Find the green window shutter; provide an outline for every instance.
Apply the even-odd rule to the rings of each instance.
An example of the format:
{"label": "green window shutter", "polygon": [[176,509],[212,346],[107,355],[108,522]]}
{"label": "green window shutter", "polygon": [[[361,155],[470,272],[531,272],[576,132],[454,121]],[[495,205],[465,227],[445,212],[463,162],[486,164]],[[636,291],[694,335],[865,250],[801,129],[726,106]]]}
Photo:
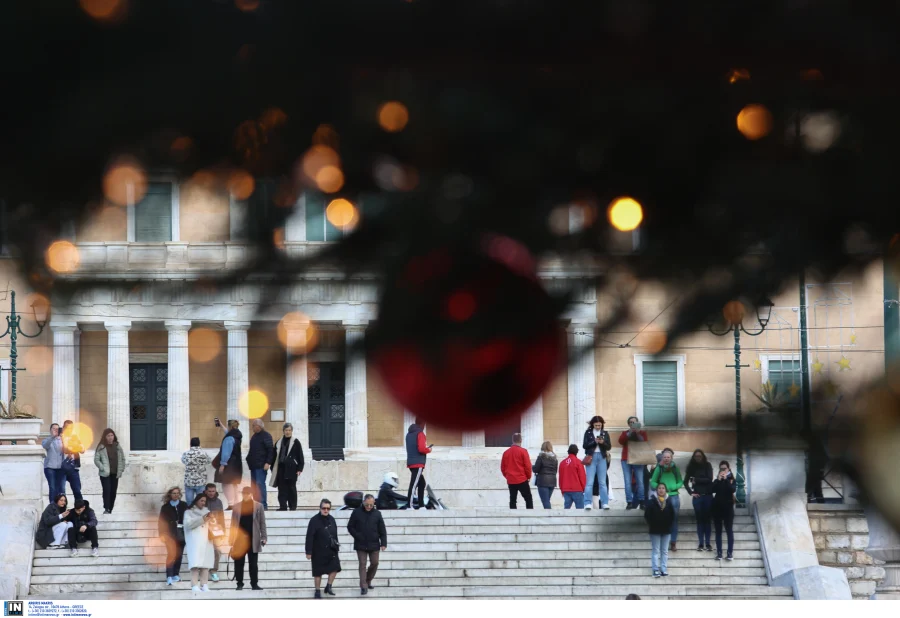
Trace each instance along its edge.
{"label": "green window shutter", "polygon": [[777,387],[778,400],[788,402],[792,405],[799,405],[799,390],[796,389],[798,394],[792,396],[790,390],[792,385],[801,386],[801,365],[800,360],[770,360],[768,363],[768,381],[773,387]]}
{"label": "green window shutter", "polygon": [[135,241],[142,242],[159,242],[172,240],[172,183],[150,183],[142,200],[135,204],[134,210],[135,230]]}
{"label": "green window shutter", "polygon": [[678,394],[677,361],[644,361],[642,365],[643,375],[643,424],[647,426],[678,426]]}
{"label": "green window shutter", "polygon": [[306,213],[306,240],[311,241],[325,241],[325,201],[323,195],[312,193],[306,193],[305,197]]}

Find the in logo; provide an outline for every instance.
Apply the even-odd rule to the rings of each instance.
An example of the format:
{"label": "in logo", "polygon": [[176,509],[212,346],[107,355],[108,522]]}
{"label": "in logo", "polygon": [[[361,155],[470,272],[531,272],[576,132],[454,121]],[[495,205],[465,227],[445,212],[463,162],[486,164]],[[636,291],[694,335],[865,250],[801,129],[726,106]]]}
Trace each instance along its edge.
{"label": "in logo", "polygon": [[4,616],[24,616],[24,601],[4,601]]}

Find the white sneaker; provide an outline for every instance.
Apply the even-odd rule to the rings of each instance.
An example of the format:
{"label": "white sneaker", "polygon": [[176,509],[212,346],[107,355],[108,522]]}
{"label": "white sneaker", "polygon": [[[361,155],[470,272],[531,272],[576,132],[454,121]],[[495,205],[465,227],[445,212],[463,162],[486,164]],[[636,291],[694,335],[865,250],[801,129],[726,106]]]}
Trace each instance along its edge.
{"label": "white sneaker", "polygon": [[201,590],[202,589],[198,586],[192,586],[191,590],[194,592],[200,592]]}
{"label": "white sneaker", "polygon": [[591,504],[587,504],[584,506],[584,510],[592,510],[592,508],[593,508]]}
{"label": "white sneaker", "polygon": [[204,585],[199,589],[203,592],[209,592],[209,588],[208,585]]}
{"label": "white sneaker", "polygon": [[610,508],[609,504],[606,504],[602,506],[603,511],[604,510],[610,510]]}
{"label": "white sneaker", "polygon": [[78,553],[78,549],[72,549],[70,555],[70,557],[77,557],[79,552]]}
{"label": "white sneaker", "polygon": [[91,553],[92,557],[99,557],[99,549],[97,548],[92,548],[92,549]]}

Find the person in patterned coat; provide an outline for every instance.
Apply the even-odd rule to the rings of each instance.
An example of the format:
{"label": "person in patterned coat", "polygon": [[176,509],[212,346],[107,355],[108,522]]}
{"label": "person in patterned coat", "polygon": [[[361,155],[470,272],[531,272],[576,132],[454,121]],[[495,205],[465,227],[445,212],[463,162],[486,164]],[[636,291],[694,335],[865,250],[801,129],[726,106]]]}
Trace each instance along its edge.
{"label": "person in patterned coat", "polygon": [[208,469],[211,465],[211,459],[200,447],[200,441],[198,437],[191,438],[190,449],[182,455],[181,460],[185,467],[184,483],[187,503],[192,504],[195,496],[204,493],[207,484],[208,474]]}

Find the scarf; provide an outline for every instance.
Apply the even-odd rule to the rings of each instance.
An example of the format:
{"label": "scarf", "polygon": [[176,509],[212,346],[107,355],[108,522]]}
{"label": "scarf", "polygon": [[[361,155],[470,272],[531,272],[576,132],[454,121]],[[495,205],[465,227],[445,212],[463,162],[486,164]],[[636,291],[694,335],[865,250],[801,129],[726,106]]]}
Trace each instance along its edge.
{"label": "scarf", "polygon": [[279,454],[279,462],[283,464],[286,462],[290,449],[290,445],[291,439],[285,436],[282,440],[281,450]]}
{"label": "scarf", "polygon": [[169,504],[173,507],[177,507],[180,501],[178,500],[169,500]]}

